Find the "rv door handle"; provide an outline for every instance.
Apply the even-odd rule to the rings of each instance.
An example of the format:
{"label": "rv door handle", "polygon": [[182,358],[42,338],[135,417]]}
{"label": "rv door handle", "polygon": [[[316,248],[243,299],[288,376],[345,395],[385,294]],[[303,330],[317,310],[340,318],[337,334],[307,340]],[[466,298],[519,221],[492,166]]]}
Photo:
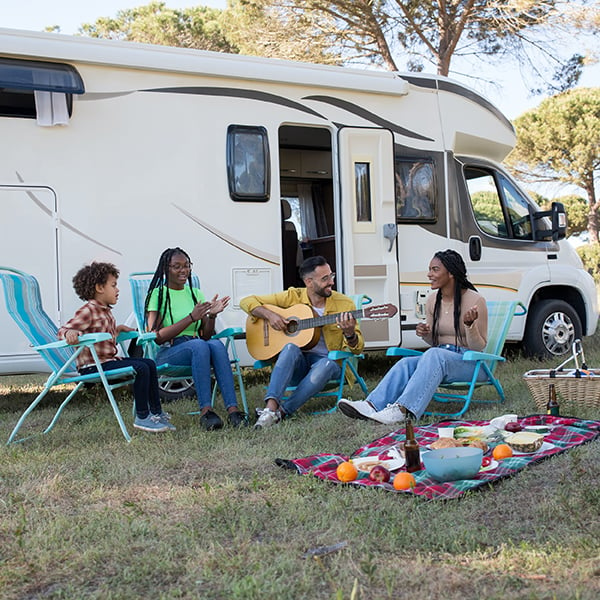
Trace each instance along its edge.
{"label": "rv door handle", "polygon": [[394,242],[397,238],[398,228],[396,223],[387,223],[383,225],[383,232],[384,238],[389,239],[390,243],[388,250],[388,252],[391,252],[393,248]]}

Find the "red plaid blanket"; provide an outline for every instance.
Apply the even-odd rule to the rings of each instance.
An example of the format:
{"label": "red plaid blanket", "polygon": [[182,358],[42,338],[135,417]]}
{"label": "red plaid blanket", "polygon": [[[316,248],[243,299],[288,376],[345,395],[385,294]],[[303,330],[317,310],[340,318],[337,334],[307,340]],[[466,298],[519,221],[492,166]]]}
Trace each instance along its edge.
{"label": "red plaid blanket", "polygon": [[[359,478],[345,485],[382,488],[389,491],[424,496],[429,499],[450,499],[458,497],[465,492],[513,475],[523,468],[592,440],[600,434],[600,421],[585,420],[569,417],[559,417],[543,415],[531,415],[518,420],[524,425],[552,425],[552,430],[544,438],[544,444],[538,452],[530,454],[520,454],[498,461],[498,466],[494,469],[481,471],[475,479],[440,483],[430,478],[424,469],[413,474],[416,480],[416,486],[413,490],[399,491],[395,490],[391,483],[378,483],[370,480],[367,473],[359,472]],[[404,429],[399,429],[360,448],[350,456],[334,454],[319,454],[297,459],[275,459],[277,465],[295,470],[299,474],[309,474],[325,480],[340,484],[336,474],[337,466],[350,458],[378,456],[405,439]],[[425,446],[437,439],[437,427],[442,426],[488,426],[489,421],[444,420],[438,423],[421,427],[415,427],[415,436],[421,446]]]}

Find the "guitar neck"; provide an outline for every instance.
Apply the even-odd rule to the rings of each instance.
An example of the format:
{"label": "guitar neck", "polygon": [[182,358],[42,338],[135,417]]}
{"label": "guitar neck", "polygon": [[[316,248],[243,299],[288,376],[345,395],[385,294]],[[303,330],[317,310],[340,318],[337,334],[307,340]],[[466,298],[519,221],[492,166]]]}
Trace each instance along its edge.
{"label": "guitar neck", "polygon": [[[297,325],[298,330],[308,329],[320,327],[324,325],[332,324],[336,322],[337,318],[341,313],[334,314],[331,314],[298,320]],[[356,319],[364,317],[364,311],[359,309],[360,310],[346,311],[349,313]]]}

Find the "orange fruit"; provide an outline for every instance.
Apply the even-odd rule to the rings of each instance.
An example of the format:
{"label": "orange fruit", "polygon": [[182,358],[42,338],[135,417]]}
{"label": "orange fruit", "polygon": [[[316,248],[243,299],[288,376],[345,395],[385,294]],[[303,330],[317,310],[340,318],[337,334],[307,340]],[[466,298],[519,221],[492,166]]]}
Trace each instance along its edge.
{"label": "orange fruit", "polygon": [[342,463],[337,467],[336,472],[338,479],[343,482],[348,482],[352,481],[356,479],[358,475],[358,470],[356,466],[351,461],[347,461]]}
{"label": "orange fruit", "polygon": [[511,447],[507,444],[498,444],[493,450],[492,454],[494,459],[500,460],[511,457],[513,454]]}
{"label": "orange fruit", "polygon": [[397,490],[402,490],[411,489],[416,486],[416,481],[414,477],[411,473],[405,472],[400,472],[393,478],[393,487]]}

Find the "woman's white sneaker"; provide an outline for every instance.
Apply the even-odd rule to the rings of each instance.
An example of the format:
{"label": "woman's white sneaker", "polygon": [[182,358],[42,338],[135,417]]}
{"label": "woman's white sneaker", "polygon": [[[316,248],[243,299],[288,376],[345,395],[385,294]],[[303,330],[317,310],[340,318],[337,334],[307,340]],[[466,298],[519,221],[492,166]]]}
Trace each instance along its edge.
{"label": "woman's white sneaker", "polygon": [[398,404],[388,404],[387,407],[369,416],[369,419],[382,424],[391,425],[404,422],[406,418],[406,409]]}
{"label": "woman's white sneaker", "polygon": [[371,404],[371,403],[365,400],[359,401],[353,401],[345,399],[340,399],[337,405],[340,411],[345,415],[351,418],[365,420],[369,420],[371,415],[375,414],[376,412],[375,408]]}

